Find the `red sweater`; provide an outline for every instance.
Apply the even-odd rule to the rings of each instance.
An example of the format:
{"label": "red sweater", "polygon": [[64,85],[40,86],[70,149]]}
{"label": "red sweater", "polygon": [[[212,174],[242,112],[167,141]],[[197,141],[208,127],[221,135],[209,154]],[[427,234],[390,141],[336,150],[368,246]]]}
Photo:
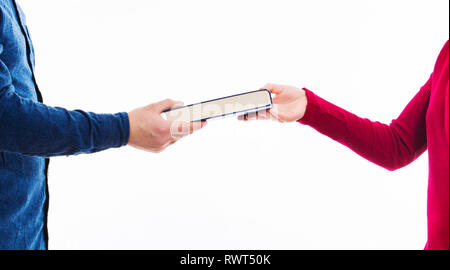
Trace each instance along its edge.
{"label": "red sweater", "polygon": [[428,239],[425,249],[449,249],[449,42],[447,41],[437,60],[434,70],[427,82],[405,108],[398,118],[394,120],[388,125],[361,118],[326,101],[305,88],[308,102],[305,114],[299,122],[310,126],[320,132],[345,145],[361,156],[389,170],[394,170],[408,165],[428,149],[429,159],[429,172],[427,213],[428,221]]}

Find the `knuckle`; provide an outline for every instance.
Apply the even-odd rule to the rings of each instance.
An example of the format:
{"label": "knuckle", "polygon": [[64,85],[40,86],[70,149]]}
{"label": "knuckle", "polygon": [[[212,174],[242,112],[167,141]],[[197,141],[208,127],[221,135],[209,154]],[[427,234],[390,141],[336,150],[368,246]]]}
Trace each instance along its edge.
{"label": "knuckle", "polygon": [[156,130],[158,134],[162,134],[167,133],[168,129],[169,128],[165,125],[158,125],[156,129]]}
{"label": "knuckle", "polygon": [[164,150],[166,147],[164,144],[163,145],[159,145],[159,146],[155,148],[154,152],[159,153],[163,151],[164,151]]}
{"label": "knuckle", "polygon": [[163,137],[158,137],[160,138],[157,138],[156,142],[159,147],[157,148],[159,148],[166,144],[167,142],[167,138]]}

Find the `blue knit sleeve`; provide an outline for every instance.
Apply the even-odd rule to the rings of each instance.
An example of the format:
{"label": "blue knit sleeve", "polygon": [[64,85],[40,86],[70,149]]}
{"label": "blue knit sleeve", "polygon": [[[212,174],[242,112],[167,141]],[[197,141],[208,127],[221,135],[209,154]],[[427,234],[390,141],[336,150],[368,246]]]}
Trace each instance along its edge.
{"label": "blue knit sleeve", "polygon": [[15,93],[10,74],[6,65],[0,59],[0,152],[10,152],[28,155],[43,156],[73,155],[83,153],[91,153],[115,147],[120,147],[126,145],[129,139],[129,121],[127,113],[107,114],[98,114],[79,110],[71,111],[61,108],[48,106],[19,96]]}

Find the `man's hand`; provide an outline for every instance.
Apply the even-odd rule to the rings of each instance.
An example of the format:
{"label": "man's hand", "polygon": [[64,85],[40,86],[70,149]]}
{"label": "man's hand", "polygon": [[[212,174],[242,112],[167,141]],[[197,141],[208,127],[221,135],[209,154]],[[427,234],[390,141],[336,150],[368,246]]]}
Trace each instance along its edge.
{"label": "man's hand", "polygon": [[273,101],[273,105],[271,109],[254,113],[246,114],[238,117],[238,119],[243,121],[261,119],[272,119],[281,122],[292,122],[301,119],[304,115],[306,109],[307,103],[307,99],[305,91],[301,89],[297,88],[293,86],[274,84],[267,84],[261,89],[268,89],[271,93],[275,95],[272,100]]}
{"label": "man's hand", "polygon": [[130,122],[130,134],[129,145],[139,149],[157,153],[161,151],[181,138],[203,127],[207,122],[173,122],[163,119],[161,115],[162,111],[175,107],[182,106],[182,102],[174,101],[170,99],[166,99],[157,103],[151,104],[147,106],[136,109],[128,113]]}

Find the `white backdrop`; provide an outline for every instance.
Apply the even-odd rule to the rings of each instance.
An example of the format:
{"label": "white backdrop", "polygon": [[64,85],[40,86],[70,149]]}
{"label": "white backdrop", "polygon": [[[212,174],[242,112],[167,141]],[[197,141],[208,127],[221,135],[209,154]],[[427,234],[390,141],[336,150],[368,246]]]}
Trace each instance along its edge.
{"label": "white backdrop", "polygon": [[[364,1],[360,0],[258,1],[130,1],[21,0],[36,51],[37,79],[48,105],[99,112],[127,111],[168,97],[190,103],[256,89],[269,82],[306,86],[324,98],[361,116],[388,123],[397,116],[428,78],[440,50],[449,36],[449,0],[424,1],[400,0]],[[206,128],[174,145],[161,154],[146,153],[129,147],[111,150],[96,154],[53,158],[50,169],[50,201],[49,224],[51,249],[423,249],[426,239],[427,153],[405,169],[389,172],[372,164],[310,128],[296,123],[255,122],[243,123],[229,118],[211,122]]]}

